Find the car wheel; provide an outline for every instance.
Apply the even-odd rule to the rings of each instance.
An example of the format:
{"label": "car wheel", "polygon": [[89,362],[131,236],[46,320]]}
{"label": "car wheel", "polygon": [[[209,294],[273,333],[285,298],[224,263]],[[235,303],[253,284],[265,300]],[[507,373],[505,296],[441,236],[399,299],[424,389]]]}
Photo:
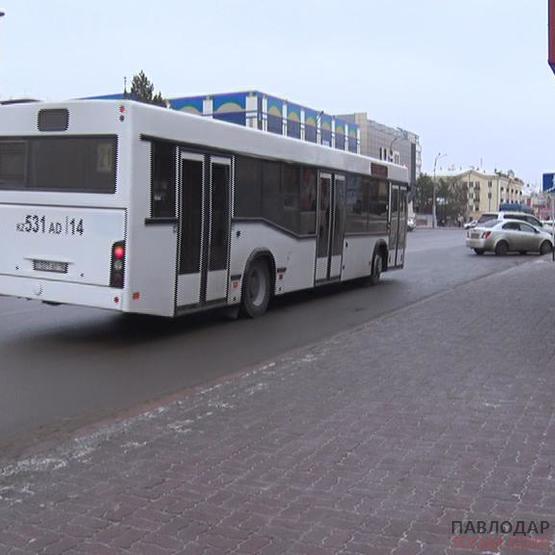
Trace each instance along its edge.
{"label": "car wheel", "polygon": [[484,249],[475,248],[474,251],[477,255],[483,255],[485,251],[484,250]]}
{"label": "car wheel", "polygon": [[552,250],[552,246],[550,242],[546,240],[541,244],[540,249],[540,255],[544,255],[549,254]]}
{"label": "car wheel", "polygon": [[250,318],[255,318],[262,315],[266,312],[271,296],[271,283],[269,267],[266,261],[262,258],[258,258],[253,261],[246,270],[243,285],[241,313]]}
{"label": "car wheel", "polygon": [[376,285],[380,280],[381,274],[383,270],[383,259],[379,252],[375,252],[373,256],[372,263],[372,270],[370,278],[370,285]]}
{"label": "car wheel", "polygon": [[508,251],[508,245],[506,241],[502,241],[498,242],[495,248],[495,254],[498,256],[503,256],[507,255]]}

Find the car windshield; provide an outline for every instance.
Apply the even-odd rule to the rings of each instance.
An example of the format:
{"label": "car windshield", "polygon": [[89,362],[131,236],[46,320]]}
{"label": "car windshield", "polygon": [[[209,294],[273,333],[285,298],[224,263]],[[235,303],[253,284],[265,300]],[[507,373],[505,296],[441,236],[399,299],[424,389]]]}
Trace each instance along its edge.
{"label": "car windshield", "polygon": [[496,221],[497,217],[497,214],[484,214],[480,216],[480,217],[477,221],[478,224],[482,224],[491,220],[492,220]]}
{"label": "car windshield", "polygon": [[496,219],[490,219],[480,224],[480,227],[487,228],[491,228],[495,226],[499,223]]}

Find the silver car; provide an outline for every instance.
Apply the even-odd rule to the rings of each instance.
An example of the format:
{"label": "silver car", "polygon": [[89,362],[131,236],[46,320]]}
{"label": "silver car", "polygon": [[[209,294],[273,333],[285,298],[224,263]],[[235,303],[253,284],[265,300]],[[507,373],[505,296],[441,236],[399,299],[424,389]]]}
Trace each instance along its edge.
{"label": "silver car", "polygon": [[541,230],[523,221],[503,219],[505,220],[489,220],[468,231],[466,239],[466,246],[474,250],[476,254],[481,255],[485,252],[493,252],[500,257],[510,252],[518,252],[522,254],[529,252],[538,252],[542,255],[548,254],[553,248],[553,237],[550,233]]}

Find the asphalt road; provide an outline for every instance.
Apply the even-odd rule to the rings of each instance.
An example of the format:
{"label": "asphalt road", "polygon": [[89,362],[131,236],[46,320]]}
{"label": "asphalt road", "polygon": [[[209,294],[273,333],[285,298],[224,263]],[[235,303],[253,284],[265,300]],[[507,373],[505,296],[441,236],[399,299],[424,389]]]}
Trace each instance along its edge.
{"label": "asphalt road", "polygon": [[64,433],[86,424],[188,387],[206,382],[276,356],[284,352],[316,341],[432,295],[489,274],[503,271],[512,266],[537,260],[538,256],[478,257],[464,247],[464,234],[457,230],[419,230],[410,234],[406,269],[385,275],[382,283],[374,288],[359,283],[292,295],[276,300],[268,314],[257,320],[228,321],[219,312],[172,321],[153,319],[129,320],[109,312],[68,306],[52,307],[28,301],[0,297],[0,458],[15,455],[23,448],[54,433]]}

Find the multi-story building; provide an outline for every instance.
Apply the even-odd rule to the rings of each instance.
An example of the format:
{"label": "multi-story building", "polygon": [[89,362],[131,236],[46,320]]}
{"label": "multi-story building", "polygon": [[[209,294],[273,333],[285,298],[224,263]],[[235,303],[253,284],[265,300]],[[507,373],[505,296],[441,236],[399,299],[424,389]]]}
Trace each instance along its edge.
{"label": "multi-story building", "polygon": [[[166,100],[169,108],[192,114],[216,119],[331,147],[360,154],[360,130],[356,124],[336,116],[258,91],[243,91],[229,93],[179,97]],[[128,98],[126,94],[112,94],[90,98],[107,99]]]}
{"label": "multi-story building", "polygon": [[528,190],[524,195],[523,202],[526,206],[532,210],[537,217],[543,220],[547,220],[551,219],[552,213],[552,209],[550,195],[545,193],[532,190]]}
{"label": "multi-story building", "polygon": [[393,128],[369,119],[367,113],[340,114],[339,117],[357,125],[360,130],[360,154],[396,163],[407,167],[409,171],[409,178],[411,185],[415,184],[421,173],[422,163],[422,153],[418,135],[409,131],[399,128]]}
{"label": "multi-story building", "polygon": [[332,115],[258,91],[248,91],[169,99],[170,108],[234,123],[331,147],[356,153],[360,153],[360,131],[356,124]]}
{"label": "multi-story building", "polygon": [[467,170],[452,169],[445,171],[441,171],[436,174],[436,181],[450,179],[454,186],[463,186],[467,188],[467,207],[466,214],[460,214],[468,219],[477,219],[483,212],[498,211],[501,204],[523,204],[523,189],[525,185],[523,181],[514,175],[512,171],[506,173],[498,171],[488,172],[481,169],[471,168]]}

